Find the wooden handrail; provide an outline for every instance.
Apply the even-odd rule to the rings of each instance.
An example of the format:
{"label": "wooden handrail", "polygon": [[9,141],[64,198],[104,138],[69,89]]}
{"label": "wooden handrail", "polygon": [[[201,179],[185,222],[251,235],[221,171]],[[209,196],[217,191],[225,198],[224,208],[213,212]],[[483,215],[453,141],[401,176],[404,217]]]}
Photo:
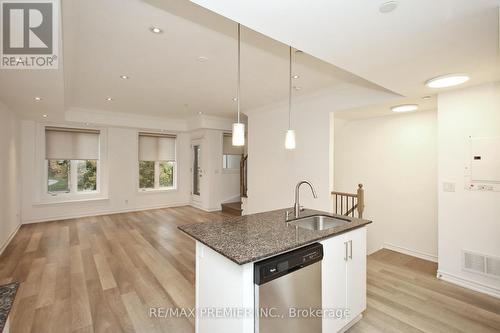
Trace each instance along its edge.
{"label": "wooden handrail", "polygon": [[247,197],[247,187],[248,183],[247,178],[248,170],[247,163],[248,155],[246,155],[242,154],[240,161],[240,196],[243,197]]}
{"label": "wooden handrail", "polygon": [[[358,184],[358,188],[356,193],[350,193],[334,191],[330,192],[334,196],[335,204],[335,213],[346,216],[350,215],[354,217],[354,212],[357,211],[358,218],[362,218],[365,206],[364,199],[364,189],[362,184]],[[338,203],[340,198],[340,204]]]}

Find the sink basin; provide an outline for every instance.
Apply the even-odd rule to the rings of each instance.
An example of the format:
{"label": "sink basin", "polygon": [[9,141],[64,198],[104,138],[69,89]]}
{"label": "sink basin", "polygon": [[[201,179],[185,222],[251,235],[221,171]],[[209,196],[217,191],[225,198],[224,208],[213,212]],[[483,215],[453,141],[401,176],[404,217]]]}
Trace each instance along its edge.
{"label": "sink basin", "polygon": [[344,225],[350,222],[349,220],[327,216],[319,215],[316,216],[311,216],[297,219],[290,222],[289,221],[289,225],[291,225],[310,230],[318,231],[322,230],[326,230],[332,228]]}

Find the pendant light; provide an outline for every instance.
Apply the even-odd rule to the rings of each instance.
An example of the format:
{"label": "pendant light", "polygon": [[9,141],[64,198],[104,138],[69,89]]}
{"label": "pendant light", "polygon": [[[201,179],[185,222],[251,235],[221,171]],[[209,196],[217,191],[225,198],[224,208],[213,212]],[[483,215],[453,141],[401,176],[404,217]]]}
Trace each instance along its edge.
{"label": "pendant light", "polygon": [[241,59],[240,61],[241,55],[241,39],[240,32],[241,28],[238,22],[238,58],[237,81],[237,110],[238,112],[237,123],[233,123],[232,132],[232,146],[245,146],[245,124],[240,122],[240,96],[241,74]]}
{"label": "pendant light", "polygon": [[289,50],[289,91],[288,124],[288,129],[286,133],[285,142],[285,148],[288,150],[292,150],[296,148],[295,133],[295,132],[291,127],[291,113],[292,85],[292,48],[290,45]]}

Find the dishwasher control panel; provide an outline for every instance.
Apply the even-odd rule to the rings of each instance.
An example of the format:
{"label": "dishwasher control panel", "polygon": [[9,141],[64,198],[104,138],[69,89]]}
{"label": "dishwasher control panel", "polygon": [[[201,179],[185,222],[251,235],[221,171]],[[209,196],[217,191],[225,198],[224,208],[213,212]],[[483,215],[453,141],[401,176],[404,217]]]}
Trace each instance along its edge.
{"label": "dishwasher control panel", "polygon": [[292,272],[296,270],[322,260],[323,256],[323,246],[319,243],[316,243],[264,260],[254,263],[254,283],[260,285]]}

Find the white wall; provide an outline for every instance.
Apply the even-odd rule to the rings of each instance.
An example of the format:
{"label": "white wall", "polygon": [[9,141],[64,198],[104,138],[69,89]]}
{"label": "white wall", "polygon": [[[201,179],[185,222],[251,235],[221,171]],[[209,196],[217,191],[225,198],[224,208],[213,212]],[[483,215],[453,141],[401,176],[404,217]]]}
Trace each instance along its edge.
{"label": "white wall", "polygon": [[32,222],[109,213],[189,204],[189,196],[191,183],[190,174],[190,136],[187,132],[178,134],[177,147],[177,165],[178,171],[177,190],[162,192],[147,193],[139,192],[137,188],[138,159],[137,150],[137,129],[113,127],[107,127],[107,160],[108,170],[103,170],[103,174],[109,175],[104,180],[108,189],[107,198],[102,200],[67,203],[39,203],[36,197],[42,190],[36,175],[39,174],[40,161],[36,161],[37,138],[36,133],[37,124],[32,121],[22,121],[22,186],[23,190],[22,205],[22,222]]}
{"label": "white wall", "polygon": [[0,133],[0,182],[2,186],[0,193],[0,254],[20,224],[20,172],[20,148],[19,121],[14,114],[7,109],[1,102],[0,105]]}
{"label": "white wall", "polygon": [[435,111],[428,111],[351,121],[335,119],[335,133],[334,137],[335,151],[335,190],[346,192],[355,193],[358,183],[363,183],[365,190],[366,207],[363,217],[373,220],[373,224],[369,225],[368,240],[368,252],[371,253],[385,246],[403,252],[437,261],[437,195],[436,191],[437,173],[437,116]]}
{"label": "white wall", "polygon": [[315,99],[295,104],[293,114],[293,127],[296,132],[296,140],[297,146],[295,150],[287,151],[284,147],[285,134],[288,124],[288,112],[287,107],[283,105],[263,111],[248,114],[248,198],[245,203],[244,213],[247,214],[293,206],[295,185],[300,180],[306,179],[313,183],[318,193],[318,199],[314,200],[309,188],[303,187],[301,193],[301,204],[309,208],[331,211],[330,186],[331,155],[329,142],[330,130],[330,116],[328,103],[321,99]]}
{"label": "white wall", "polygon": [[220,130],[203,129],[195,131],[191,133],[191,140],[201,140],[201,160],[202,176],[200,190],[200,202],[192,201],[192,204],[200,208],[210,211],[221,210],[221,203],[228,201],[235,201],[239,200],[240,187],[239,169],[235,172],[230,172],[222,170],[223,138],[224,131]]}
{"label": "white wall", "polygon": [[[496,83],[440,94],[438,100],[439,181],[439,271],[446,279],[485,291],[495,292],[500,297],[500,280],[487,277],[461,270],[461,252],[463,248],[468,250],[500,257],[500,192],[473,192],[464,190],[464,170],[470,161],[470,151],[469,136],[477,137],[500,136],[500,83]],[[442,188],[442,182],[449,182],[457,184],[455,192],[444,192]]]}

